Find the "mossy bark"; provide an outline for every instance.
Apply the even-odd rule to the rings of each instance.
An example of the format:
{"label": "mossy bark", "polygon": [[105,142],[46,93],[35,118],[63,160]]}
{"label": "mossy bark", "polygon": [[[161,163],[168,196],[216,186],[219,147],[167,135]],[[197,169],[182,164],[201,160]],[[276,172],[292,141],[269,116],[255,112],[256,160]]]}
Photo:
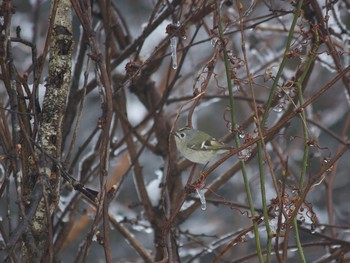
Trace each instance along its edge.
{"label": "mossy bark", "polygon": [[50,38],[50,47],[49,70],[46,80],[46,89],[40,121],[38,141],[43,151],[39,153],[39,162],[40,172],[36,179],[36,183],[42,184],[43,194],[40,201],[32,221],[31,231],[35,246],[31,245],[27,245],[24,249],[29,262],[50,262],[52,259],[52,240],[51,221],[52,215],[58,204],[60,193],[60,175],[52,158],[48,158],[48,154],[59,161],[61,157],[62,127],[62,120],[65,113],[67,96],[71,79],[72,55],[73,40],[71,4],[70,0],[61,0],[57,2],[57,6],[52,8],[51,19],[54,13],[54,20]]}

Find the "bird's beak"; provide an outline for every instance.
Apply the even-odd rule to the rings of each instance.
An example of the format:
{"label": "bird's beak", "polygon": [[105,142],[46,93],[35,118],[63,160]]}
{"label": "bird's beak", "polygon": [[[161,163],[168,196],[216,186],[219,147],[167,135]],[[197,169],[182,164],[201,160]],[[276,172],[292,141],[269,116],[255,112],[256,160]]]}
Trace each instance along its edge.
{"label": "bird's beak", "polygon": [[177,132],[171,131],[170,134],[174,136],[178,137]]}

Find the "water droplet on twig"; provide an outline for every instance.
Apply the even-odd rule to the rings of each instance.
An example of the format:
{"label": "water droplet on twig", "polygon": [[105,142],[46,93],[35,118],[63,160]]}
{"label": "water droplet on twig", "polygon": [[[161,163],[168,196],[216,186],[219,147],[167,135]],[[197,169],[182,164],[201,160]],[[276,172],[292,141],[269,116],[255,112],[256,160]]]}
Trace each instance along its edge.
{"label": "water droplet on twig", "polygon": [[214,46],[214,49],[217,43],[218,43],[219,39],[218,37],[213,37],[210,42],[213,48]]}
{"label": "water droplet on twig", "polygon": [[242,161],[247,161],[250,157],[252,153],[252,151],[251,147],[248,147],[242,150],[243,151],[238,152],[237,157]]}
{"label": "water droplet on twig", "polygon": [[277,112],[278,113],[282,112],[284,109],[284,107],[282,103],[280,103],[276,105],[273,109],[273,111]]}

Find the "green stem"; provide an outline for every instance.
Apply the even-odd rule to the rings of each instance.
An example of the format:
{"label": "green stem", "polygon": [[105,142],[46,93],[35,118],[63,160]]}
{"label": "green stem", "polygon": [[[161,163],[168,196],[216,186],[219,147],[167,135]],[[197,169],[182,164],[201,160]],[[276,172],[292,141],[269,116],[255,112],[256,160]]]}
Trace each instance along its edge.
{"label": "green stem", "polygon": [[277,73],[270,92],[268,100],[266,104],[264,113],[262,119],[261,123],[261,127],[265,127],[265,124],[268,117],[272,102],[273,99],[275,94],[275,91],[277,87],[286,63],[288,59],[288,55],[292,41],[293,41],[293,36],[299,15],[300,15],[301,7],[303,3],[303,0],[299,0],[298,3],[292,23],[289,32],[286,45],[286,49],[285,49],[283,58],[278,71]]}
{"label": "green stem", "polygon": [[[304,143],[304,151],[302,164],[300,177],[299,184],[299,189],[302,189],[304,186],[305,178],[308,164],[309,148],[310,148],[309,144],[309,140],[308,127],[307,127],[305,111],[301,111],[300,115],[303,127]],[[314,29],[315,37],[315,43],[313,49],[309,52],[309,57],[304,70],[299,80],[296,84],[298,92],[299,102],[301,106],[304,102],[302,86],[304,82],[314,60],[316,56],[316,52],[319,46],[319,38],[317,30],[318,29]],[[302,247],[301,241],[300,240],[297,221],[297,216],[293,220],[295,238],[298,249],[302,262],[306,262]]]}
{"label": "green stem", "polygon": [[[266,104],[262,119],[260,125],[264,129],[266,121],[269,115],[269,111],[271,107],[272,101],[275,95],[275,91],[277,87],[288,58],[288,55],[293,38],[295,28],[301,9],[304,0],[299,0],[292,23],[289,32],[283,58],[278,71],[270,92],[268,100]],[[258,142],[257,147],[259,162],[260,178],[262,187],[261,187],[263,207],[264,217],[265,224],[268,235],[268,250],[271,249],[271,241],[270,236],[271,234],[267,215],[266,204],[266,197],[264,183],[264,172],[261,166],[262,158],[262,147],[261,142]],[[295,236],[300,256],[303,262],[305,262],[305,259],[299,236],[297,223],[297,219],[295,217],[294,222]],[[308,153],[308,148],[304,147],[304,158]],[[307,134],[307,128],[304,124],[304,134]],[[303,166],[303,170],[302,174],[306,172],[306,166]],[[304,71],[305,74],[303,79],[304,81],[307,71],[307,70]],[[304,176],[301,176],[301,180],[303,180]],[[267,255],[267,261],[270,260]],[[299,91],[299,96],[301,94]],[[302,103],[302,99],[300,102]],[[305,118],[302,119],[305,120]]]}
{"label": "green stem", "polygon": [[300,240],[299,232],[298,227],[297,217],[296,216],[293,220],[294,234],[296,242],[297,247],[299,252],[299,257],[300,255],[301,261],[302,263],[306,263],[305,254],[304,256],[302,244]]}
{"label": "green stem", "polygon": [[[316,53],[318,49],[319,45],[319,38],[318,34],[317,29],[314,29],[315,37],[315,43],[313,49],[310,51],[308,60],[307,60],[304,71],[299,80],[296,84],[298,92],[298,95],[300,104],[301,106],[304,102],[302,86],[305,80],[311,66],[316,56]],[[305,175],[306,175],[307,163],[309,151],[309,143],[308,145],[309,137],[308,130],[306,120],[305,112],[303,110],[300,114],[303,126],[304,142],[304,149],[303,162],[299,184],[300,189],[304,187]]]}
{"label": "green stem", "polygon": [[[235,111],[235,107],[231,77],[231,69],[229,60],[225,44],[225,41],[223,41],[223,30],[221,21],[220,10],[220,1],[216,1],[216,6],[218,14],[218,27],[219,35],[223,48],[223,52],[225,67],[228,88],[230,103],[232,130],[233,131],[237,125]],[[263,262],[263,258],[261,248],[259,237],[258,224],[254,218],[255,216],[255,212],[254,205],[249,185],[249,182],[246,170],[245,162],[242,160],[240,160],[242,174],[243,178],[249,206],[250,208],[251,215],[253,219],[253,225],[255,240],[259,262]],[[240,141],[239,137],[237,133],[235,133],[234,138],[236,146],[239,147],[240,145]]]}
{"label": "green stem", "polygon": [[268,211],[266,199],[265,179],[265,175],[263,165],[263,163],[262,142],[258,140],[257,145],[258,161],[259,165],[260,183],[261,188],[262,204],[264,219],[265,226],[267,235],[267,245],[266,262],[271,262],[271,258],[272,240],[272,232],[270,226]]}

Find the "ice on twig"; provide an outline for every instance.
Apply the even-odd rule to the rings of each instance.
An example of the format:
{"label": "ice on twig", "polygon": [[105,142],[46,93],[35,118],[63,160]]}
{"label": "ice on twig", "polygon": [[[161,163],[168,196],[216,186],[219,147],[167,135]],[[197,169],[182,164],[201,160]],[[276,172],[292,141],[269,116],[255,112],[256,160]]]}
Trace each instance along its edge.
{"label": "ice on twig", "polygon": [[200,189],[196,188],[196,191],[199,197],[201,204],[201,208],[202,210],[206,210],[206,203],[205,194],[203,190],[204,189]]}
{"label": "ice on twig", "polygon": [[217,37],[213,37],[210,42],[213,48],[214,46],[214,49],[217,43],[218,45],[219,38]]}
{"label": "ice on twig", "polygon": [[173,36],[175,37],[171,37],[170,42],[171,55],[172,61],[172,67],[173,69],[177,69],[177,50],[176,52],[177,45],[177,41],[178,41],[177,37]]}

